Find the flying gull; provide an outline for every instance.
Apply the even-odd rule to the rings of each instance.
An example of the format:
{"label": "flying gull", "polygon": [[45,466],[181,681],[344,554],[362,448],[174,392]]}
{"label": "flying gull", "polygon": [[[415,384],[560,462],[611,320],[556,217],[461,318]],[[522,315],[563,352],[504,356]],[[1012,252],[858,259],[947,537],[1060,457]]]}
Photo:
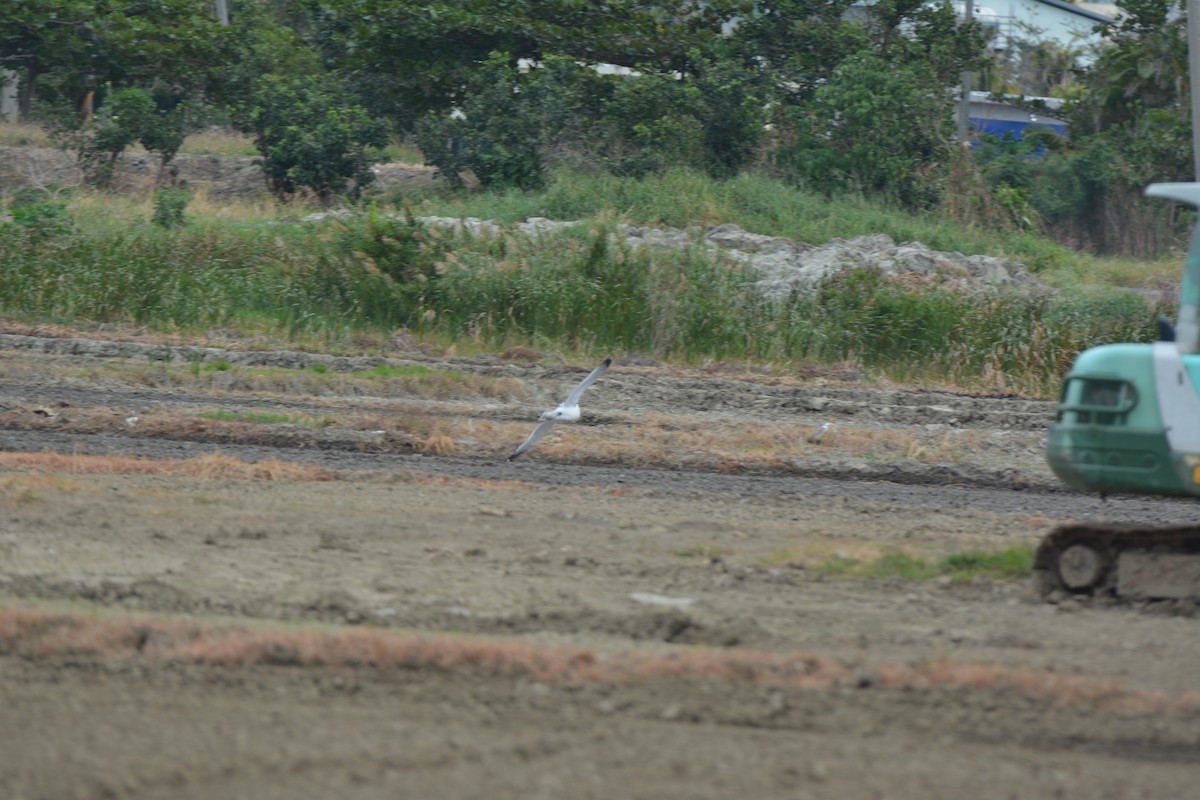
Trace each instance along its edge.
{"label": "flying gull", "polygon": [[807,441],[811,443],[818,444],[834,429],[834,422],[830,420],[823,423],[817,428],[807,437]]}
{"label": "flying gull", "polygon": [[528,437],[506,460],[513,461],[526,452],[558,422],[577,422],[580,418],[579,401],[586,390],[603,375],[613,361],[610,356],[594,369],[570,394],[556,409],[542,413],[539,418],[539,423]]}

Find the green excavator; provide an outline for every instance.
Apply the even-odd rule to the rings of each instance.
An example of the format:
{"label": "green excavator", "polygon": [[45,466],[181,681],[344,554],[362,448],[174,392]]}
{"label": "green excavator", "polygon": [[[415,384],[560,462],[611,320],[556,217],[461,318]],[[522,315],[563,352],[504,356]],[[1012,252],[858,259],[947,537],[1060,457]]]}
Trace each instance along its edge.
{"label": "green excavator", "polygon": [[[1080,353],[1064,380],[1056,415],[1046,442],[1046,457],[1054,473],[1069,486],[1090,492],[1200,497],[1200,224],[1196,226],[1186,261],[1175,328],[1163,324],[1163,340],[1152,343],[1122,343],[1099,346]],[[1044,597],[1064,593],[1112,596],[1124,601],[1182,600],[1200,602],[1200,520],[1195,525],[1143,526],[1132,524],[1086,523],[1059,526],[1041,541],[1034,558],[1034,582]],[[1146,195],[1200,208],[1200,183],[1161,183],[1148,186]]]}

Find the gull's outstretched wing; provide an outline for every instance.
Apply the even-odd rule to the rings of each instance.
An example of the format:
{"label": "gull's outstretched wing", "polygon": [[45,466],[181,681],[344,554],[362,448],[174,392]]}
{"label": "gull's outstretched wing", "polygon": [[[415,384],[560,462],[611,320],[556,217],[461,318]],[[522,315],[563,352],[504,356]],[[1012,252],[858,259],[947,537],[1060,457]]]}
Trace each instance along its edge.
{"label": "gull's outstretched wing", "polygon": [[515,460],[528,450],[554,426],[556,420],[550,419],[541,422],[531,433],[527,438],[505,461],[511,461]]}
{"label": "gull's outstretched wing", "polygon": [[578,405],[579,401],[583,394],[608,368],[611,364],[612,358],[608,357],[599,365],[575,388],[564,402],[563,405],[568,406]]}

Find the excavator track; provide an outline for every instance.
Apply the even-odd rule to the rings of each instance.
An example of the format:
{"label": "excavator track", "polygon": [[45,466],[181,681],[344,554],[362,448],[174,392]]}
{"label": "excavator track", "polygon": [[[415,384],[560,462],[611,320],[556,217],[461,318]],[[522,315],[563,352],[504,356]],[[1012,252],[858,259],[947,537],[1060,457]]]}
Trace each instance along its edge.
{"label": "excavator track", "polygon": [[1042,596],[1048,598],[1064,594],[1114,598],[1123,603],[1166,601],[1200,604],[1200,525],[1145,527],[1125,524],[1081,523],[1057,527],[1041,541],[1035,554],[1033,569],[1034,585]]}

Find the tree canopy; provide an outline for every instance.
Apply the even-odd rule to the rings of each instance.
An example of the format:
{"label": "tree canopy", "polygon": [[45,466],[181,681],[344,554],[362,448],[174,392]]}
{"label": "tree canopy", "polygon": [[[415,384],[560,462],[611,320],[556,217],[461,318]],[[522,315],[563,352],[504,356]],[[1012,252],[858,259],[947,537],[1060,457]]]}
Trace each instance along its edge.
{"label": "tree canopy", "polygon": [[[0,65],[20,74],[22,115],[28,118],[75,110],[81,95],[139,89],[153,99],[155,110],[142,116],[172,121],[159,147],[166,158],[195,108],[254,133],[270,164],[285,150],[295,159],[271,179],[282,193],[312,179],[322,198],[365,180],[363,148],[381,140],[383,128],[418,137],[428,159],[452,177],[469,170],[486,183],[533,187],[557,164],[631,175],[681,165],[723,177],[755,164],[821,192],[860,190],[919,207],[936,205],[961,157],[948,122],[965,71],[988,72],[1024,92],[1023,75],[1066,96],[1070,138],[1036,137],[1037,145],[996,141],[975,152],[985,183],[1014,204],[1013,219],[1074,220],[1076,238],[1094,242],[1095,212],[1073,197],[1121,206],[1140,182],[1191,177],[1187,58],[1182,0],[1116,0],[1124,13],[1088,64],[1073,50],[1024,41],[1033,70],[1001,70],[979,23],[962,24],[950,3],[925,0],[662,0],[228,0],[231,25],[218,24],[211,0],[26,0],[0,4]],[[113,130],[80,141],[122,141]],[[325,157],[337,165],[329,174],[317,162]],[[305,121],[288,127],[279,116]],[[183,103],[190,114],[170,116]]]}

